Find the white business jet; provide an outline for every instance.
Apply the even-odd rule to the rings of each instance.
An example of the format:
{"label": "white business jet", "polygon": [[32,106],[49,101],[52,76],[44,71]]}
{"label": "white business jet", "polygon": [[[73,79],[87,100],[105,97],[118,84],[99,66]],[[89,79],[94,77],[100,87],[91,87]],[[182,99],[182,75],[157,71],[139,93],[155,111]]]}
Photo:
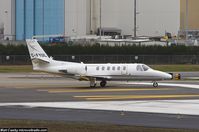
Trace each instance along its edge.
{"label": "white business jet", "polygon": [[96,87],[97,81],[100,81],[100,85],[101,87],[105,87],[107,83],[107,81],[134,81],[132,80],[144,81],[148,80],[153,82],[153,86],[157,88],[158,84],[156,81],[161,80],[167,80],[172,79],[171,75],[167,73],[155,70],[151,68],[144,64],[140,64],[136,63],[132,64],[119,64],[121,63],[115,64],[108,63],[106,64],[89,64],[61,61],[53,60],[53,58],[48,56],[44,51],[39,44],[36,39],[32,39],[30,40],[26,40],[31,59],[33,66],[33,70],[46,72],[61,75],[61,76],[76,79],[82,81],[90,81],[90,87]]}

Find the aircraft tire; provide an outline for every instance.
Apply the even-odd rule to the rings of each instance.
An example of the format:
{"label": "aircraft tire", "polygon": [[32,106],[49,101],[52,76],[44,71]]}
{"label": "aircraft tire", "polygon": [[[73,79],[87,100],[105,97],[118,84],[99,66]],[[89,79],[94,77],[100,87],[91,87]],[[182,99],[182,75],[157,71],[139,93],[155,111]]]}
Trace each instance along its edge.
{"label": "aircraft tire", "polygon": [[153,83],[153,87],[158,87],[158,83],[156,81],[154,82]]}
{"label": "aircraft tire", "polygon": [[92,86],[89,87],[91,88],[95,88],[97,84],[96,83]]}
{"label": "aircraft tire", "polygon": [[107,82],[105,81],[101,81],[100,84],[101,87],[105,87]]}

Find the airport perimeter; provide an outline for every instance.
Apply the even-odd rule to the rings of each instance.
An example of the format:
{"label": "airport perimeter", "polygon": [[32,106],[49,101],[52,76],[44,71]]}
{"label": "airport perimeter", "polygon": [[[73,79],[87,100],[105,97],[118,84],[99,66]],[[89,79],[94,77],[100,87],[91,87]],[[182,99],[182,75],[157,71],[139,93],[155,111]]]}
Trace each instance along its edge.
{"label": "airport perimeter", "polygon": [[[159,64],[194,64],[199,64],[199,56],[197,55],[120,55],[114,54],[116,55],[53,55],[53,58],[57,60],[68,61],[75,62],[94,63],[142,63],[155,65]],[[0,55],[0,64],[3,65],[31,65],[31,63],[29,55]]]}
{"label": "airport perimeter", "polygon": [[88,87],[88,82],[81,82],[44,73],[35,73],[30,72],[26,73],[0,73],[0,119],[11,120],[9,119],[25,120],[71,122],[97,123],[98,124],[121,125],[160,128],[164,128],[169,129],[173,128],[183,130],[198,131],[199,111],[198,105],[199,103],[199,83],[197,79],[198,75],[198,72],[182,72],[181,75],[183,80],[176,81],[176,80],[160,82],[160,86],[157,88],[153,88],[150,82],[110,82],[106,88],[97,87],[93,88]]}
{"label": "airport perimeter", "polygon": [[165,132],[199,132],[199,27],[198,0],[155,0],[151,1],[143,0],[60,0],[0,0],[0,132],[21,132],[25,131],[60,132]]}

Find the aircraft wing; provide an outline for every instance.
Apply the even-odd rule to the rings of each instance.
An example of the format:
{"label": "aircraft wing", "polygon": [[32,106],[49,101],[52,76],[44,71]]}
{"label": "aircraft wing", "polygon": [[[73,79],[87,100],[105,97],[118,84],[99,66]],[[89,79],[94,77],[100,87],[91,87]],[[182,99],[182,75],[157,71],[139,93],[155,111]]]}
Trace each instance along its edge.
{"label": "aircraft wing", "polygon": [[102,76],[98,75],[100,76],[91,76],[92,78],[101,79],[111,79],[111,76]]}
{"label": "aircraft wing", "polygon": [[101,80],[105,79],[108,80],[112,78],[111,76],[101,75],[78,75],[67,73],[69,72],[65,69],[61,70],[58,71],[62,72],[64,75],[68,76],[72,76],[71,77],[73,76],[75,78],[79,78],[79,80],[82,80],[89,81],[93,78],[96,78],[96,80]]}
{"label": "aircraft wing", "polygon": [[88,80],[86,81],[93,79],[91,78],[96,78],[96,80],[105,80],[103,79],[107,80],[111,79],[111,76],[105,76],[101,75],[97,76],[96,75],[94,76],[81,76],[81,78]]}
{"label": "aircraft wing", "polygon": [[107,80],[111,79],[111,76],[88,76],[74,75],[80,79],[78,80],[89,81],[93,79],[91,78],[95,78],[97,80],[105,80],[103,79]]}

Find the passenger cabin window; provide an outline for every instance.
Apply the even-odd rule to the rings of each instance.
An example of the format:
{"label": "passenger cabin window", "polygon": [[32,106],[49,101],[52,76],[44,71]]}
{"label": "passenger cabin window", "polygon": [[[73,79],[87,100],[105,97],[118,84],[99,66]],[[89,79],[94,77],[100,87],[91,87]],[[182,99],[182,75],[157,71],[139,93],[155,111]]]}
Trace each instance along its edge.
{"label": "passenger cabin window", "polygon": [[137,65],[136,69],[138,70],[136,71],[143,71],[142,66],[141,65]]}
{"label": "passenger cabin window", "polygon": [[97,69],[95,70],[99,70],[99,66],[95,68]]}
{"label": "passenger cabin window", "polygon": [[120,67],[118,65],[117,70],[120,70]]}
{"label": "passenger cabin window", "polygon": [[109,67],[108,65],[107,70],[110,70],[110,66]]}
{"label": "passenger cabin window", "polygon": [[112,67],[112,70],[115,70],[115,67]]}
{"label": "passenger cabin window", "polygon": [[149,67],[145,65],[142,65],[143,70],[146,71],[150,68]]}
{"label": "passenger cabin window", "polygon": [[105,69],[104,65],[102,68],[103,72]]}
{"label": "passenger cabin window", "polygon": [[123,70],[126,70],[126,68],[127,67],[123,66]]}

